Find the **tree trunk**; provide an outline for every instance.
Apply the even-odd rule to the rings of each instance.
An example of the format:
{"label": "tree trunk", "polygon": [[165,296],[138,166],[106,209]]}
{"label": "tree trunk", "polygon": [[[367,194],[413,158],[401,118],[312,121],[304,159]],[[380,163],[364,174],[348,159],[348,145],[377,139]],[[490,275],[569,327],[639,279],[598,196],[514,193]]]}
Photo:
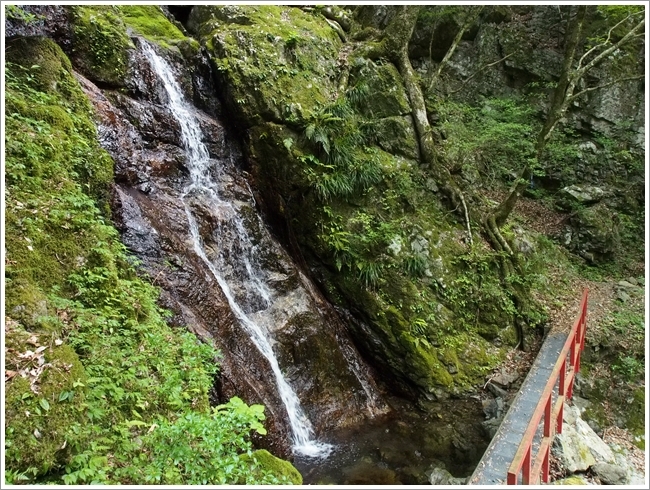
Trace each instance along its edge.
{"label": "tree trunk", "polygon": [[460,190],[446,168],[436,162],[436,155],[432,129],[428,120],[424,96],[417,76],[411,64],[408,54],[408,45],[416,23],[420,7],[416,5],[407,5],[400,8],[384,31],[384,38],[382,42],[384,53],[396,66],[403,80],[412,110],[412,114],[420,148],[421,163],[427,168],[438,185],[454,207],[463,218],[467,219],[468,211]]}
{"label": "tree trunk", "polygon": [[[571,96],[575,87],[576,81],[571,73],[587,7],[581,4],[577,9],[576,14],[570,22],[566,32],[565,53],[559,81],[554,91],[551,105],[548,115],[536,141],[536,161],[540,161],[543,152],[553,130],[567,109],[567,102]],[[530,165],[525,165],[506,198],[493,212],[494,223],[499,227],[503,226],[511,213],[518,199],[526,189],[533,174],[533,170]]]}

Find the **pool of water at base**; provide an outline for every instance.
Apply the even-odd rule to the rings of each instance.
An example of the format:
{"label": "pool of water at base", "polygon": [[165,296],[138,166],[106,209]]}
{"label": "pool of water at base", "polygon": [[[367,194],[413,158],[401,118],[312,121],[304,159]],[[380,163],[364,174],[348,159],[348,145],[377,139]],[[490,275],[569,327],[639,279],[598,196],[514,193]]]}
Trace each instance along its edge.
{"label": "pool of water at base", "polygon": [[428,484],[428,474],[433,468],[442,467],[458,478],[468,477],[474,470],[489,443],[481,424],[484,419],[481,403],[475,399],[451,400],[426,404],[426,409],[419,409],[405,400],[394,398],[390,400],[391,413],[358,426],[339,430],[320,438],[334,445],[332,453],[325,459],[296,457],[293,463],[303,476],[303,485],[371,485]]}

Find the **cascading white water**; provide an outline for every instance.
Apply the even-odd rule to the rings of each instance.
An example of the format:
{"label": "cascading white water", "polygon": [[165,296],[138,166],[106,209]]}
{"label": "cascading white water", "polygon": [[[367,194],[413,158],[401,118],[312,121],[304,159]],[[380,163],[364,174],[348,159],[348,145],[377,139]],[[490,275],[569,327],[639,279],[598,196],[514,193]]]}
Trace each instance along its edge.
{"label": "cascading white water", "polygon": [[[316,457],[327,457],[333,446],[313,439],[313,428],[302,408],[296,394],[283,376],[271,345],[272,339],[267,329],[255,322],[251,317],[255,308],[262,310],[270,306],[273,299],[272,293],[256,263],[255,247],[239,213],[233,204],[220,198],[218,187],[213,179],[215,160],[211,160],[207,149],[202,140],[202,133],[197,120],[186,102],[179,86],[172,74],[172,70],[165,60],[156,54],[153,48],[143,41],[142,48],[154,71],[162,81],[169,99],[169,109],[180,125],[183,143],[187,154],[187,164],[190,174],[190,181],[183,190],[181,197],[185,209],[194,250],[207,266],[225,295],[232,311],[259,350],[269,362],[276,380],[278,391],[287,411],[293,435],[293,451],[302,455]],[[236,239],[236,245],[227,246],[211,261],[203,247],[196,219],[189,204],[191,199],[200,200],[219,210],[221,219],[219,231]],[[237,277],[245,286],[244,297],[256,299],[247,301],[244,307],[221,271],[230,267],[226,261],[238,260],[235,269],[249,277]]]}

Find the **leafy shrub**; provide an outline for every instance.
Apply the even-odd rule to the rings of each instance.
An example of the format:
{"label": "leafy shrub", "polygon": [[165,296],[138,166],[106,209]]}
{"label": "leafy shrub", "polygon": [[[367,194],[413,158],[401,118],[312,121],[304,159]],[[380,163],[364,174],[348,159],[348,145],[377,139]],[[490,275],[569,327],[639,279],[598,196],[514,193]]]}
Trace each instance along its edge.
{"label": "leafy shrub", "polygon": [[534,142],[539,123],[535,121],[533,108],[523,100],[512,98],[492,98],[485,101],[480,108],[450,101],[436,102],[436,109],[441,117],[441,127],[447,137],[443,144],[447,159],[453,167],[470,176],[473,168],[477,168],[483,179],[493,185],[501,181],[507,181],[527,163],[536,168]]}
{"label": "leafy shrub", "polygon": [[335,197],[349,197],[355,192],[367,190],[371,186],[381,181],[382,175],[375,149],[369,147],[373,139],[370,125],[355,110],[354,106],[360,104],[366,92],[362,86],[351,89],[343,96],[314,115],[304,129],[304,138],[313,146],[315,155],[303,156],[302,160],[306,165],[305,171],[321,199],[327,201]]}
{"label": "leafy shrub", "polygon": [[[214,407],[211,413],[187,413],[172,422],[164,420],[143,438],[143,450],[139,457],[143,464],[137,471],[143,474],[138,480],[157,484],[191,484],[195,485],[218,484],[227,484],[282,483],[274,475],[262,470],[254,459],[249,434],[253,430],[260,434],[267,434],[261,423],[264,418],[264,407],[260,405],[247,406],[241,399],[234,397],[227,404]],[[242,458],[241,454],[246,454],[250,458]]]}

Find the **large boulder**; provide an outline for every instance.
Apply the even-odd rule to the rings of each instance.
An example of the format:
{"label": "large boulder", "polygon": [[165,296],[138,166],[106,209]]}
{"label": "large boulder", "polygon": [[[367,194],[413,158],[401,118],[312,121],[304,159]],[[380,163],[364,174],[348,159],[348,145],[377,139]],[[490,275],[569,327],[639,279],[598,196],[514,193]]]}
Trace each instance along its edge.
{"label": "large boulder", "polygon": [[615,464],[607,463],[596,463],[591,468],[602,484],[609,485],[624,485],[627,481],[627,473],[625,469]]}
{"label": "large boulder", "polygon": [[593,206],[580,209],[573,214],[569,220],[569,225],[564,234],[564,244],[571,250],[577,253],[590,262],[597,263],[613,259],[620,245],[621,238],[619,233],[620,221],[617,213],[602,203],[599,203]]}
{"label": "large boulder", "polygon": [[[611,192],[598,186],[588,185],[580,186],[574,185],[561,188],[560,193],[568,205],[567,207],[574,207],[577,205],[587,205],[594,204],[611,195]],[[559,202],[563,202],[561,197]]]}
{"label": "large boulder", "polygon": [[612,464],[616,462],[615,456],[611,449],[580,416],[579,408],[564,404],[564,424],[562,433],[555,436],[552,447],[552,453],[557,458],[564,469],[569,473],[584,472],[597,463],[603,463]]}

